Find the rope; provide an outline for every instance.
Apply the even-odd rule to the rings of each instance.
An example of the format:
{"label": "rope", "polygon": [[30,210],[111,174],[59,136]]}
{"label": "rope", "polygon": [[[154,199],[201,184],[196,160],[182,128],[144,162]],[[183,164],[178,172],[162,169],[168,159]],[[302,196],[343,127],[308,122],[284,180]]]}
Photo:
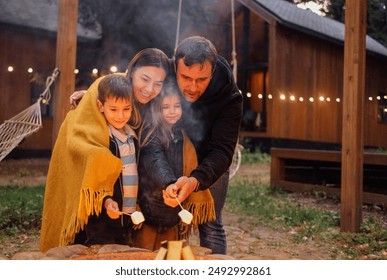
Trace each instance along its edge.
{"label": "rope", "polygon": [[55,80],[59,73],[59,69],[55,68],[52,75],[47,78],[46,83],[46,87],[42,94],[41,94],[36,102],[21,112],[10,119],[5,121],[0,127],[0,162],[26,137],[39,130],[42,126],[41,110],[40,103],[47,104],[51,97],[50,87]]}
{"label": "rope", "polygon": [[236,49],[235,28],[234,9],[234,0],[231,0],[231,12],[232,30],[232,51],[231,56],[232,56],[233,74],[235,82],[237,82],[237,63],[236,54],[237,56]]}
{"label": "rope", "polygon": [[[231,0],[231,12],[232,34],[232,52],[231,54],[232,58],[233,74],[235,82],[236,84],[237,82],[237,74],[236,43],[235,29],[234,8],[234,0]],[[232,179],[236,174],[240,167],[242,160],[242,153],[243,147],[238,141],[235,149],[233,157],[232,162],[229,169],[230,171],[229,175],[229,179]]]}
{"label": "rope", "polygon": [[175,49],[175,51],[177,47],[179,42],[180,25],[181,17],[182,0],[179,0],[179,6],[177,20],[177,27],[176,34]]}

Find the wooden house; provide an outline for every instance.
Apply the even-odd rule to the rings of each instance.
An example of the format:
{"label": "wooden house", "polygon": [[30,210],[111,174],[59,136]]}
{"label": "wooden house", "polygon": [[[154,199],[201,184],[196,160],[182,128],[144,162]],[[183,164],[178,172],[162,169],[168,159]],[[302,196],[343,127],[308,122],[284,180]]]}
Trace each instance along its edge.
{"label": "wooden house", "polygon": [[[238,84],[245,98],[244,113],[241,131],[241,137],[262,146],[267,151],[270,146],[300,146],[340,148],[341,134],[343,75],[343,54],[344,28],[343,24],[298,8],[289,2],[278,0],[235,0],[235,22],[236,48],[238,63]],[[0,68],[2,72],[0,76],[0,123],[29,106],[44,88],[45,79],[55,67],[56,29],[57,5],[55,1],[15,1],[0,4]],[[365,103],[365,146],[387,148],[387,81],[384,77],[387,69],[387,49],[378,42],[367,36],[367,61]],[[232,33],[230,1],[220,0],[199,0],[196,5],[211,5],[207,10],[209,15],[201,15],[200,20],[190,22],[186,17],[193,11],[186,11],[186,15],[182,17],[180,38],[192,35],[202,35],[213,41],[220,54],[231,61]],[[16,150],[23,156],[38,154],[49,154],[51,149],[52,108],[43,106],[43,129],[24,140]],[[91,45],[103,36],[94,29],[88,29],[90,22],[83,26],[78,22],[78,41]],[[168,35],[171,51],[174,44]],[[170,22],[161,25],[171,27]],[[169,34],[173,34],[176,30],[172,28]],[[17,7],[18,3],[22,3],[24,7]],[[189,3],[183,3],[183,13],[185,7]],[[169,17],[172,23],[177,19]],[[13,66],[13,72],[7,69]],[[154,47],[159,47],[156,40]],[[172,7],[174,12],[178,7]],[[167,54],[172,55],[168,49]]]}
{"label": "wooden house", "polygon": [[[244,6],[238,16],[238,52],[242,58],[238,73],[239,85],[245,96],[245,108],[241,136],[255,140],[255,145],[259,145],[271,153],[271,185],[292,191],[313,191],[340,196],[340,188],[342,181],[341,163],[342,159],[341,144],[342,144],[344,59],[344,24],[300,9],[288,2],[280,0],[239,0]],[[366,40],[366,50],[364,104],[364,140],[365,152],[355,159],[363,167],[361,177],[351,171],[353,176],[362,180],[362,188],[353,185],[345,187],[346,193],[356,193],[357,201],[382,204],[387,204],[387,155],[384,151],[387,147],[387,80],[385,76],[387,69],[387,48],[367,35]],[[345,173],[346,177],[352,174]]]}
{"label": "wooden house", "polygon": [[[327,148],[339,149],[342,136],[342,108],[344,57],[344,24],[299,8],[288,2],[280,0],[239,0],[244,6],[237,16],[238,68],[238,82],[245,96],[245,109],[241,136],[256,138],[256,144],[272,146]],[[387,80],[385,76],[387,69],[387,48],[367,35],[366,42],[367,53],[366,62],[365,92],[364,141],[366,147],[387,148],[387,109]]]}

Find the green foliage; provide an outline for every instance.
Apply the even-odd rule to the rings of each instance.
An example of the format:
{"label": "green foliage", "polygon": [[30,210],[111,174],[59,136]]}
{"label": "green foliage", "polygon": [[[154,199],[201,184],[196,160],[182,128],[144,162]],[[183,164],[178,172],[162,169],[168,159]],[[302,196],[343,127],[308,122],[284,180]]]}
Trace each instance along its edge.
{"label": "green foliage", "polygon": [[254,152],[250,152],[247,150],[243,150],[242,153],[242,163],[245,164],[267,163],[271,162],[270,161],[270,155],[265,153],[262,153],[258,151]]}
{"label": "green foliage", "polygon": [[387,231],[383,229],[381,225],[373,219],[369,218],[362,223],[359,233],[345,233],[341,232],[339,233],[333,233],[331,237],[338,245],[338,246],[334,248],[334,253],[337,258],[344,259],[386,259],[387,245]]}
{"label": "green foliage", "polygon": [[[369,35],[386,46],[387,46],[387,0],[367,0],[367,34]],[[334,19],[344,23],[345,21],[345,0],[337,0],[333,1],[329,1],[329,2],[325,11],[326,15],[327,16]]]}
{"label": "green foliage", "polygon": [[41,217],[43,205],[44,186],[32,187],[6,186],[0,188],[0,230],[8,235],[12,235],[25,232],[32,229],[40,228],[41,222]]}
{"label": "green foliage", "polygon": [[[247,217],[256,224],[259,224],[291,233],[293,242],[305,242],[312,239],[322,243],[328,244],[331,249],[331,254],[334,259],[387,259],[387,231],[380,223],[371,218],[365,219],[363,222],[359,233],[351,233],[341,232],[339,227],[340,223],[339,213],[335,211],[330,211],[312,207],[305,207],[296,201],[292,200],[288,193],[272,188],[270,185],[261,183],[261,181],[250,174],[246,174],[244,178],[239,178],[231,181],[226,202],[227,211],[238,214],[241,217]],[[315,193],[316,199],[327,199],[325,195]]]}
{"label": "green foliage", "polygon": [[288,198],[287,194],[272,188],[268,185],[264,184],[257,185],[245,184],[239,180],[235,185],[230,186],[227,199],[227,206],[229,211],[236,213],[255,217],[257,221],[265,224],[274,228],[289,228],[294,234],[295,241],[300,241],[305,240],[317,233],[325,231],[330,227],[338,225],[339,219],[337,213],[311,208],[302,207],[298,205],[294,205]]}

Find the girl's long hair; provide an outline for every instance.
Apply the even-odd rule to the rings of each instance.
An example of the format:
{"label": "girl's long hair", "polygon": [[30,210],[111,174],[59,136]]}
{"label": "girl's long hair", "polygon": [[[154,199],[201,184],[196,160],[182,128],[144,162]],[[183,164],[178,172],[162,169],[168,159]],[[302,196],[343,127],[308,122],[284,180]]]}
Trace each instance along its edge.
{"label": "girl's long hair", "polygon": [[178,87],[175,80],[170,78],[164,85],[160,94],[156,98],[152,100],[148,110],[143,115],[143,121],[139,133],[139,139],[140,147],[147,145],[154,137],[158,137],[165,148],[168,148],[171,139],[172,131],[172,127],[164,120],[163,115],[162,103],[164,98],[170,96],[176,96],[181,100],[181,95]]}

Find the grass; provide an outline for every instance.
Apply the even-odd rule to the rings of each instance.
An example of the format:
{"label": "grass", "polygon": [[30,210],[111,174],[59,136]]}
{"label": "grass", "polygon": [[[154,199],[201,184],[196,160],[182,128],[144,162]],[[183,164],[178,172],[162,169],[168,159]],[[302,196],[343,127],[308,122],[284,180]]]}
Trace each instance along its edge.
{"label": "grass", "polygon": [[[290,194],[270,187],[266,180],[262,180],[261,174],[249,173],[238,174],[230,183],[226,205],[229,212],[235,213],[242,217],[250,217],[254,223],[259,224],[287,232],[291,232],[292,242],[305,242],[311,239],[330,245],[332,259],[387,259],[387,231],[378,220],[372,217],[364,219],[359,232],[355,233],[346,233],[339,231],[340,217],[338,212],[318,208],[317,204],[313,207],[307,207],[291,198]],[[44,186],[33,187],[13,186],[0,186],[0,245],[13,236],[17,237],[24,234],[30,236],[36,235],[39,231],[41,224],[41,220],[44,190]],[[270,164],[270,158],[267,154],[243,152],[242,157],[243,165],[252,165],[257,166]],[[322,193],[312,195],[320,200],[329,199]]]}
{"label": "grass", "polygon": [[40,228],[41,222],[41,217],[43,204],[44,186],[31,187],[13,186],[0,186],[0,225],[1,235],[14,235],[23,233]]}
{"label": "grass", "polygon": [[[359,232],[357,233],[346,233],[340,231],[340,214],[336,211],[331,211],[314,207],[305,207],[291,199],[289,194],[273,188],[267,183],[262,183],[257,176],[251,176],[250,173],[230,182],[227,200],[227,210],[238,215],[253,217],[256,223],[263,224],[274,229],[279,229],[292,233],[292,237],[293,242],[304,242],[311,239],[330,244],[332,258],[337,259],[387,259],[387,230],[381,226],[378,220],[371,218],[364,219]],[[253,164],[257,165],[270,162],[270,157],[264,154],[243,152],[243,164]],[[319,199],[329,199],[319,194],[318,194]]]}

